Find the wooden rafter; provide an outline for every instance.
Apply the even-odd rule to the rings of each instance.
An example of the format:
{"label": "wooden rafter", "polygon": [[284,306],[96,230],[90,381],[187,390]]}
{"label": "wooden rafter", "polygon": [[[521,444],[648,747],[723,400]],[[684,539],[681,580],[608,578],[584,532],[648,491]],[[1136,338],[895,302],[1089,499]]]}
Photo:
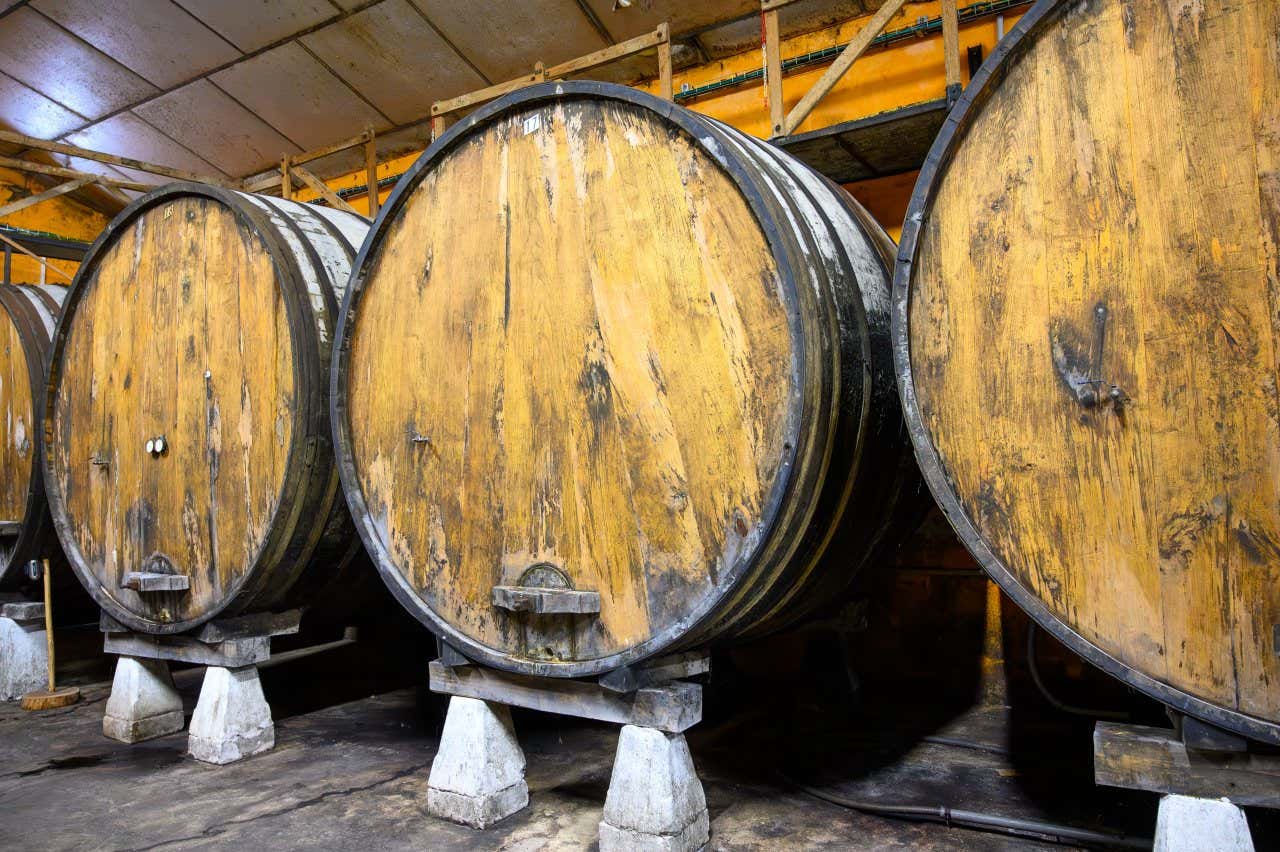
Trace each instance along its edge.
{"label": "wooden rafter", "polygon": [[360,215],[358,211],[338,195],[321,180],[303,166],[290,164],[290,174],[301,179],[303,183],[324,198],[333,208]]}
{"label": "wooden rafter", "polygon": [[68,281],[72,281],[73,277],[59,268],[48,263],[48,262],[17,242],[0,232],[0,241],[1,241],[33,259],[48,271],[52,271]]}
{"label": "wooden rafter", "polygon": [[0,218],[13,214],[27,208],[77,190],[94,181],[88,177],[69,180],[63,183],[35,195],[31,195],[17,200],[0,207]]}
{"label": "wooden rafter", "polygon": [[0,130],[0,141],[37,149],[128,168],[178,180],[199,182],[225,186],[229,183],[222,179],[151,163],[131,158],[108,154],[62,143],[39,139],[10,131]]}
{"label": "wooden rafter", "polygon": [[53,166],[0,155],[0,166],[33,173],[74,179],[85,178],[94,183],[113,189],[126,189],[135,191],[146,192],[156,188],[152,185],[133,181],[112,178],[59,166]]}
{"label": "wooden rafter", "polygon": [[887,0],[836,59],[823,75],[806,93],[786,117],[782,133],[777,135],[790,135],[809,115],[818,102],[829,93],[855,62],[867,49],[888,23],[905,5],[906,0]]}

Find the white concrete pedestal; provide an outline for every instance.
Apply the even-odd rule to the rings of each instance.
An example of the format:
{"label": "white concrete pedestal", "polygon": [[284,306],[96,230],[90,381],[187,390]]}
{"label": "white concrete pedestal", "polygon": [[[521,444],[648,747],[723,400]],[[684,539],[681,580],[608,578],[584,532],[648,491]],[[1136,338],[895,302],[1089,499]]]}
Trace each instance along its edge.
{"label": "white concrete pedestal", "polygon": [[188,751],[197,760],[220,765],[234,762],[271,749],[274,745],[274,723],[262,690],[257,667],[252,665],[232,669],[214,666],[207,667],[196,709],[191,720]]}
{"label": "white concrete pedestal", "polygon": [[709,838],[709,818],[702,786],[697,776],[684,735],[626,724],[621,730],[610,784],[599,829],[599,852],[690,852],[704,848]]}
{"label": "white concrete pedestal", "polygon": [[1245,813],[1225,798],[1216,800],[1169,794],[1162,797],[1159,807],[1153,852],[1255,852]]}
{"label": "white concrete pedestal", "polygon": [[432,815],[476,828],[484,828],[524,808],[528,802],[528,789],[524,778],[525,758],[516,738],[508,706],[454,695],[450,700],[439,748],[430,772],[428,791],[428,810]]}
{"label": "white concrete pedestal", "polygon": [[47,634],[44,628],[44,604],[9,603],[0,608],[0,701],[16,701],[26,694],[47,686],[48,670]]}
{"label": "white concrete pedestal", "polygon": [[107,703],[103,723],[104,736],[126,743],[135,743],[181,731],[184,725],[183,705],[174,685],[167,661],[122,656],[118,658],[111,693]]}

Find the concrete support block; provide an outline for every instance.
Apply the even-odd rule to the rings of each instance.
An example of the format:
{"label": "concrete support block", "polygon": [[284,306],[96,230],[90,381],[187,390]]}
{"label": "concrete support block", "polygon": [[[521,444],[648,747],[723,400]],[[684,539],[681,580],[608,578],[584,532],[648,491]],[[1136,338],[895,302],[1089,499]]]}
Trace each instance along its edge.
{"label": "concrete support block", "polygon": [[34,629],[34,625],[8,617],[0,617],[0,701],[16,701],[25,694],[46,687],[48,674],[47,633],[42,629]]}
{"label": "concrete support block", "polygon": [[111,693],[106,706],[103,722],[104,736],[126,743],[134,743],[181,731],[184,725],[183,705],[174,685],[167,662],[123,656],[118,658]]}
{"label": "concrete support block", "polygon": [[528,789],[524,778],[525,758],[516,738],[508,706],[454,695],[450,701],[439,748],[429,776],[428,810],[432,815],[476,828],[484,828],[524,808],[528,802]]}
{"label": "concrete support block", "polygon": [[1245,813],[1225,798],[1217,800],[1170,794],[1162,797],[1159,807],[1153,852],[1255,852]]}
{"label": "concrete support block", "polygon": [[220,765],[237,761],[271,749],[274,745],[274,727],[270,707],[265,700],[256,665],[232,669],[210,666],[206,671],[196,709],[193,715],[189,734],[188,751],[197,760]]}
{"label": "concrete support block", "polygon": [[684,735],[628,725],[622,728],[599,832],[599,852],[690,852],[704,848],[709,838],[709,818],[702,786],[697,776]]}

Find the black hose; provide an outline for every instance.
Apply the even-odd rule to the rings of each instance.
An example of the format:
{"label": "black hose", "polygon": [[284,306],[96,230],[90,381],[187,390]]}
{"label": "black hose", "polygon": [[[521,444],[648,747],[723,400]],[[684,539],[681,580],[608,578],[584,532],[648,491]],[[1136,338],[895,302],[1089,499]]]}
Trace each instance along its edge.
{"label": "black hose", "polygon": [[1066,704],[1057,699],[1048,689],[1041,678],[1037,664],[1036,639],[1038,628],[1034,622],[1030,622],[1028,628],[1027,651],[1028,666],[1035,685],[1045,700],[1056,709],[1065,713],[1101,719],[1126,720],[1130,718],[1130,714],[1122,711],[1114,711],[1086,708],[1081,708]]}
{"label": "black hose", "polygon": [[815,798],[845,808],[878,816],[906,820],[934,822],[1064,844],[1087,844],[1147,850],[1152,849],[1152,841],[1146,838],[1095,831],[1042,821],[1009,817],[936,805],[891,804],[853,800],[799,783],[779,773],[786,783]]}

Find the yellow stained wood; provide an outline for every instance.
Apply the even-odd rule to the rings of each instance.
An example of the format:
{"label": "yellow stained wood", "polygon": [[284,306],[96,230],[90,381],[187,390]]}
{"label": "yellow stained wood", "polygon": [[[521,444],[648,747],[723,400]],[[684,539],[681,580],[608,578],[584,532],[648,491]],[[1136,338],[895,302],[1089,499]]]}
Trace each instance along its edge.
{"label": "yellow stained wood", "polygon": [[[151,208],[117,234],[99,257],[73,317],[63,355],[54,411],[52,462],[63,492],[76,546],[109,595],[140,617],[162,622],[192,619],[223,601],[254,564],[279,501],[293,429],[293,360],[285,305],[270,255],[259,237],[221,203],[204,197],[179,197]],[[190,592],[140,595],[120,588],[124,573],[138,570],[153,553],[165,554],[190,580]],[[145,451],[146,441],[162,434],[169,447],[156,459]]]}
{"label": "yellow stained wood", "polygon": [[[371,515],[397,567],[437,616],[493,650],[527,659],[595,659],[633,647],[703,605],[739,543],[758,523],[783,455],[793,347],[774,260],[752,213],[729,179],[693,141],[637,106],[575,101],[511,115],[461,143],[417,185],[374,254],[358,308],[349,369],[350,421],[354,458]],[[518,583],[525,569],[545,561],[565,571],[576,588],[600,592],[601,614],[566,619],[567,643],[535,647],[520,618],[492,606],[492,587]]]}
{"label": "yellow stained wood", "polygon": [[[1280,722],[1280,663],[1273,640],[1280,615],[1280,410],[1277,397],[1280,86],[1276,60],[1280,3],[1188,4],[1136,1],[1077,4],[1042,32],[977,114],[941,179],[919,246],[910,307],[911,361],[921,412],[960,503],[995,554],[1065,624],[1130,667],[1220,706]],[[1121,388],[1126,401],[1085,407],[1069,385],[1090,379]]]}
{"label": "yellow stained wood", "polygon": [[24,521],[26,512],[35,450],[35,441],[39,440],[38,428],[34,426],[29,366],[18,330],[7,311],[0,309],[0,521]]}

